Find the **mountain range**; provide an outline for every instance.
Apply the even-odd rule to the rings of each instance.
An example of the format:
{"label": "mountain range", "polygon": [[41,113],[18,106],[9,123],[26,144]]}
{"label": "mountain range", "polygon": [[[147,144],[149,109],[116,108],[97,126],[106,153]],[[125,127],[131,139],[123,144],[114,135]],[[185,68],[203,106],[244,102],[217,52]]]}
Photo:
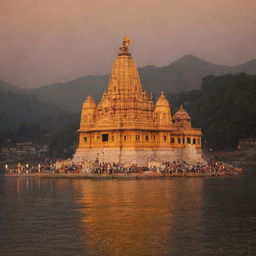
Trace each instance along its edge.
{"label": "mountain range", "polygon": [[78,115],[76,114],[69,113],[61,109],[57,106],[52,104],[43,102],[34,96],[10,92],[5,92],[1,91],[0,94],[0,131],[13,131],[23,124],[38,124],[45,130],[54,132],[66,125],[78,121]]}
{"label": "mountain range", "polygon": [[[49,127],[54,127],[54,122],[67,123],[59,120],[59,117],[72,120],[77,119],[79,113],[84,100],[90,93],[97,102],[108,85],[109,75],[89,75],[64,83],[55,83],[37,88],[29,89],[23,89],[0,80],[0,113],[1,119],[0,126],[0,130],[9,128],[10,127],[15,128],[22,123],[33,123],[48,124]],[[160,67],[152,66],[148,66],[138,69],[140,76],[142,85],[144,90],[156,97],[159,95],[162,89],[167,94],[172,94],[201,88],[202,78],[209,75],[220,75],[228,73],[233,74],[243,72],[250,74],[256,74],[256,58],[243,64],[235,66],[219,65],[210,63],[192,55],[186,55],[167,66]]]}
{"label": "mountain range", "polygon": [[[149,93],[152,93],[156,98],[160,93],[162,89],[166,94],[171,93],[177,93],[185,91],[189,91],[195,89],[200,89],[202,78],[208,75],[220,75],[228,73],[233,74],[243,72],[250,74],[256,74],[256,59],[250,61],[240,65],[234,66],[219,65],[210,63],[191,55],[186,55],[167,66],[160,67],[152,66],[148,66],[138,69],[140,76],[143,89]],[[34,95],[43,101],[54,104],[65,110],[73,112],[80,112],[82,103],[90,93],[96,101],[99,101],[102,94],[107,87],[108,83],[109,75],[91,75],[89,76],[84,76],[66,83],[55,83],[35,89],[31,89],[27,93]]]}

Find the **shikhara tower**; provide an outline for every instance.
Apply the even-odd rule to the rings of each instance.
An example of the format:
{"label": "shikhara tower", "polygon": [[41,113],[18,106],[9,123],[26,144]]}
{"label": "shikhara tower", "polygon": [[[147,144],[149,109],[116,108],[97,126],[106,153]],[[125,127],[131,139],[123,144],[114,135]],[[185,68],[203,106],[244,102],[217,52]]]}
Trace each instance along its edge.
{"label": "shikhara tower", "polygon": [[136,65],[128,50],[129,40],[125,37],[119,52],[118,56],[113,65],[108,87],[97,106],[91,96],[87,97],[82,107],[81,118],[79,133],[79,144],[74,157],[74,161],[92,161],[98,159],[102,161],[129,163],[146,164],[150,161],[168,161],[183,160],[193,162],[201,161],[201,129],[191,127],[191,120],[188,114],[182,106],[172,117],[169,103],[162,91],[155,105],[152,99],[142,88]]}

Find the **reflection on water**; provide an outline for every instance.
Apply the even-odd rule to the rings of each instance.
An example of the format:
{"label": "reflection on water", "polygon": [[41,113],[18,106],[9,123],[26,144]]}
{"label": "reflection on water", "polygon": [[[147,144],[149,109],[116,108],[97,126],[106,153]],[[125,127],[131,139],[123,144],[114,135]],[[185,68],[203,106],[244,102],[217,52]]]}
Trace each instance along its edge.
{"label": "reflection on water", "polygon": [[256,227],[256,176],[253,170],[249,170],[244,177],[212,178],[176,178],[156,180],[94,180],[72,179],[55,179],[20,177],[0,177],[0,255],[147,255],[247,255],[252,255],[255,249]]}
{"label": "reflection on water", "polygon": [[[90,251],[92,255],[125,255],[162,255],[167,254],[171,241],[169,236],[172,232],[173,226],[177,220],[175,216],[181,204],[189,206],[189,223],[196,226],[200,215],[201,195],[201,189],[202,179],[193,180],[189,179],[182,181],[176,180],[172,182],[165,180],[142,180],[120,181],[116,180],[112,181],[89,182],[85,185],[84,181],[79,181],[74,184],[74,188],[79,193],[78,201],[81,206],[80,210],[83,214],[82,220],[83,224],[86,247],[91,249]],[[184,197],[183,203],[177,198]],[[184,186],[181,186],[181,181]]]}

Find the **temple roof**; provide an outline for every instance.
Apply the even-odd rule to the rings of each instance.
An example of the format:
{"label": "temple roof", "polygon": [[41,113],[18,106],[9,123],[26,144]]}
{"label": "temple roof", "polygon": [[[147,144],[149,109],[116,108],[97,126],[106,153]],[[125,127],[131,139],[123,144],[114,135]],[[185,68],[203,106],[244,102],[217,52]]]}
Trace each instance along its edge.
{"label": "temple roof", "polygon": [[173,119],[174,120],[189,120],[187,121],[191,120],[190,116],[189,115],[185,110],[183,107],[183,105],[181,105],[179,110],[174,114]]}
{"label": "temple roof", "polygon": [[93,99],[92,96],[89,95],[86,99],[83,105],[83,108],[90,109],[88,108],[92,109],[95,109],[96,108],[96,104]]}
{"label": "temple roof", "polygon": [[123,40],[122,45],[119,49],[120,49],[120,51],[113,65],[107,91],[108,94],[116,94],[131,95],[131,93],[141,92],[142,91],[142,87],[140,81],[139,75],[137,69],[137,67],[129,52],[128,47],[128,46],[130,42],[128,38],[124,36]]}
{"label": "temple roof", "polygon": [[143,91],[136,65],[128,49],[128,46],[130,42],[128,38],[124,36],[119,53],[112,67],[112,69],[107,90],[104,93],[96,109],[95,116],[95,126],[104,127],[107,125],[110,127],[128,127],[138,128],[144,125],[149,128],[152,128],[154,121],[153,113],[154,109],[154,104],[145,91]]}
{"label": "temple roof", "polygon": [[161,107],[165,107],[170,108],[170,105],[168,101],[163,92],[162,90],[161,94],[156,102],[155,108],[156,106],[156,108]]}
{"label": "temple roof", "polygon": [[[162,91],[155,105],[152,99],[142,87],[136,65],[129,51],[128,47],[130,42],[128,38],[124,37],[117,57],[113,65],[112,70],[107,88],[97,106],[91,96],[88,96],[84,102],[81,114],[81,123],[80,132],[103,131],[115,131],[134,130],[153,131],[180,132],[185,129],[191,131],[191,124],[189,115],[181,106],[172,119],[171,111],[169,102]],[[196,131],[200,133],[202,131]]]}

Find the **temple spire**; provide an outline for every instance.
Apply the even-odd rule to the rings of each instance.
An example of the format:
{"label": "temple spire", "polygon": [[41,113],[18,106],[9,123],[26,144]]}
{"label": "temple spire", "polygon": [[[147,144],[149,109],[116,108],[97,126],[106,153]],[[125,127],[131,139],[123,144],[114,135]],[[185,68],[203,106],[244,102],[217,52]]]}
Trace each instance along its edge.
{"label": "temple spire", "polygon": [[107,92],[110,95],[116,95],[113,97],[117,97],[117,95],[125,95],[126,99],[131,97],[136,98],[137,93],[141,92],[142,88],[139,76],[136,65],[129,52],[128,48],[130,41],[127,37],[123,37],[122,44],[120,48],[119,47],[120,51],[112,67],[112,69],[108,87]]}

